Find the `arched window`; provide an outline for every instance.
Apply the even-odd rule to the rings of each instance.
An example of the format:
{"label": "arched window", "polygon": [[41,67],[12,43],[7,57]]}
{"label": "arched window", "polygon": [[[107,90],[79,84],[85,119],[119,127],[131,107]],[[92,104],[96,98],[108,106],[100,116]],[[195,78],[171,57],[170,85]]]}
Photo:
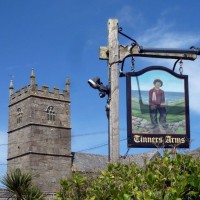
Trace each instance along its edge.
{"label": "arched window", "polygon": [[55,116],[54,107],[53,106],[49,106],[46,111],[47,111],[47,120],[50,121],[55,121]]}
{"label": "arched window", "polygon": [[17,112],[17,124],[21,123],[22,121],[22,114],[23,114],[20,107],[19,109],[18,107]]}

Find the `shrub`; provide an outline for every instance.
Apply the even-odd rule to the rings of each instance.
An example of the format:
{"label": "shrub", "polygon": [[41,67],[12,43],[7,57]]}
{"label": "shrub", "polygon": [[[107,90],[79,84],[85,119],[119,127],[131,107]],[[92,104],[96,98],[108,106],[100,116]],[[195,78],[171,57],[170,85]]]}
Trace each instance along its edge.
{"label": "shrub", "polygon": [[127,200],[168,200],[196,200],[200,199],[200,159],[183,154],[172,155],[171,152],[166,152],[162,158],[158,158],[151,162],[146,164],[144,168],[139,167],[134,163],[124,165],[119,163],[109,164],[107,169],[101,171],[100,175],[92,179],[92,180],[87,177],[76,174],[70,180],[61,180],[61,189],[57,194],[57,200],[75,199],[96,200],[104,199]]}

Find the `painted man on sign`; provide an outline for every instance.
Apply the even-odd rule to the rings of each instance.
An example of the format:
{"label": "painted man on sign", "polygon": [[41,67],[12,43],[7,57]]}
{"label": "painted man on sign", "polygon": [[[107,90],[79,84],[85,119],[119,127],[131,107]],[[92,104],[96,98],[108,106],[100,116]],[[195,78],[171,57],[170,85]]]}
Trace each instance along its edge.
{"label": "painted man on sign", "polygon": [[152,128],[156,130],[156,131],[159,130],[159,125],[160,127],[161,128],[165,129],[167,128],[166,119],[166,111],[165,96],[165,92],[161,89],[159,88],[163,86],[163,82],[159,79],[155,79],[153,83],[154,85],[154,87],[150,90],[149,91],[149,101],[150,117],[152,125]]}

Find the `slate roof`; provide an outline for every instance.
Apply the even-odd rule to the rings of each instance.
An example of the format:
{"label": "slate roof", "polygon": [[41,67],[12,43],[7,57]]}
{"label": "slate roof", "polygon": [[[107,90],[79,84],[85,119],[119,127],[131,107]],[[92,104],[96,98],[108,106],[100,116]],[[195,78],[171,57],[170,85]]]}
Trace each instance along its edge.
{"label": "slate roof", "polygon": [[77,172],[97,172],[101,170],[106,168],[107,166],[108,160],[108,156],[102,155],[93,154],[79,153],[75,152],[71,154],[73,155],[72,167],[72,171]]}
{"label": "slate roof", "polygon": [[13,199],[11,198],[8,197],[10,197],[13,195],[11,193],[6,190],[0,188],[0,200],[7,200],[8,198],[10,199],[11,200]]}
{"label": "slate roof", "polygon": [[194,156],[195,157],[200,158],[200,147],[188,153],[188,155]]}
{"label": "slate roof", "polygon": [[154,150],[149,152],[138,154],[133,154],[129,155],[125,158],[121,157],[123,158],[120,159],[121,163],[126,164],[133,162],[134,162],[140,166],[141,167],[143,167],[145,163],[145,162],[152,161],[156,158],[159,157],[161,157],[160,153],[156,150]]}
{"label": "slate roof", "polygon": [[[106,155],[90,154],[74,152],[72,153],[73,157],[72,166],[72,171],[75,172],[97,172],[103,169],[105,169],[107,168],[108,160],[108,156]],[[119,161],[120,162],[125,164],[126,163],[134,162],[138,164],[138,165],[142,167],[144,164],[145,160],[148,161],[150,161],[154,159],[159,156],[160,158],[160,155],[158,151],[154,150],[155,151],[148,152],[146,153],[129,155],[125,158],[121,157]]]}

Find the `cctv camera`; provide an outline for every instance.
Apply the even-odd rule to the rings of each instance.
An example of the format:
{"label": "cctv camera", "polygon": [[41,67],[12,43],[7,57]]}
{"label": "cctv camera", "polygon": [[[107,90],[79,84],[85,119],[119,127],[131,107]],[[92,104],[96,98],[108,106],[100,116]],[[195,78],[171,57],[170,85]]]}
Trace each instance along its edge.
{"label": "cctv camera", "polygon": [[99,89],[100,85],[101,84],[103,83],[100,82],[100,78],[98,77],[94,77],[96,78],[90,79],[88,81],[89,85],[93,88],[95,89]]}
{"label": "cctv camera", "polygon": [[104,86],[102,83],[99,88],[100,93],[99,94],[100,97],[102,98],[106,96],[106,95],[110,93],[110,89],[109,86]]}
{"label": "cctv camera", "polygon": [[104,86],[102,83],[99,88],[99,90],[106,93],[107,94],[109,94],[110,90],[109,86],[108,85]]}
{"label": "cctv camera", "polygon": [[104,86],[102,82],[101,82],[99,77],[94,77],[96,78],[90,79],[88,81],[89,84],[92,88],[97,89],[99,90],[99,94],[100,98],[102,98],[106,96],[107,95],[109,95],[110,91],[110,90],[109,86]]}

